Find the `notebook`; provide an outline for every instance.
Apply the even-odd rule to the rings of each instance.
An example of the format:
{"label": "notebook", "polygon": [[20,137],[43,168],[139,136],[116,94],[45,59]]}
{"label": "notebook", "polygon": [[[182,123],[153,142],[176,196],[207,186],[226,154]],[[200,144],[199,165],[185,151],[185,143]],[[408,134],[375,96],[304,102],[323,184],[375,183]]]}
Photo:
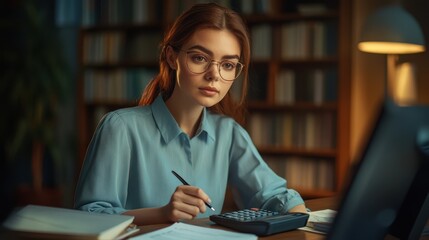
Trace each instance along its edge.
{"label": "notebook", "polygon": [[3,227],[18,234],[24,235],[62,239],[114,239],[128,227],[132,222],[134,217],[130,216],[110,214],[94,213],[71,209],[32,205],[27,205],[11,214],[3,223]]}

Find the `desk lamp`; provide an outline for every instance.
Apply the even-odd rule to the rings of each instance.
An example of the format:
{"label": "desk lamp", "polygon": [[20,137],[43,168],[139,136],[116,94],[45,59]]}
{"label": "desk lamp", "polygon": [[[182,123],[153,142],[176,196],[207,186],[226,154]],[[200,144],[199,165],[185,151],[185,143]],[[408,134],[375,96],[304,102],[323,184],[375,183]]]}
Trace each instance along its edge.
{"label": "desk lamp", "polygon": [[[364,52],[382,54],[387,54],[387,59],[386,64],[387,66],[384,89],[384,96],[386,101],[390,96],[400,105],[407,105],[413,101],[416,96],[402,96],[402,99],[398,98],[398,92],[405,93],[410,86],[414,84],[414,80],[401,74],[413,72],[407,63],[402,66],[402,72],[396,77],[396,62],[399,54],[409,54],[425,52],[425,42],[423,34],[419,25],[412,15],[409,13],[398,4],[394,4],[379,9],[370,15],[364,24],[359,43],[358,44],[358,49]],[[413,181],[408,194],[390,230],[392,235],[398,237],[395,239],[418,239],[427,221],[429,213],[429,198],[428,191],[429,185],[426,176],[423,172],[428,170],[426,163],[425,168],[421,168]],[[402,89],[395,89],[387,84],[391,84]],[[425,155],[427,160],[429,160],[429,155]],[[396,80],[403,82],[396,84]],[[429,133],[429,128],[424,131]],[[418,133],[423,130],[421,128]]]}
{"label": "desk lamp", "polygon": [[[386,63],[387,67],[385,80],[384,93],[386,99],[388,96],[395,97],[394,91],[407,91],[404,89],[392,89],[389,85],[394,83],[396,71],[396,62],[399,54],[409,54],[423,52],[425,51],[424,41],[424,37],[420,27],[414,17],[398,4],[394,4],[379,9],[373,13],[369,15],[363,27],[358,45],[358,49],[364,52],[380,54],[387,54]],[[407,83],[408,87],[413,86],[413,83]],[[407,81],[413,81],[413,79],[407,79]],[[401,84],[401,86],[407,86],[407,85]],[[417,96],[410,96],[415,98]]]}

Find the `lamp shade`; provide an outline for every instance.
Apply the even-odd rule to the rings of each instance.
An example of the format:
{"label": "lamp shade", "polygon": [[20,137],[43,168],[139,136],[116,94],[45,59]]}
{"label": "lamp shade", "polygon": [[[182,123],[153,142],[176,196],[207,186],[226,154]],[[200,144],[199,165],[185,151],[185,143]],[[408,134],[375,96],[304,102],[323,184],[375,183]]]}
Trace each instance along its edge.
{"label": "lamp shade", "polygon": [[425,51],[425,42],[423,34],[419,25],[412,15],[400,6],[398,5],[391,5],[382,8],[376,11],[369,16],[363,26],[358,47],[361,51],[374,53],[389,54],[401,54],[416,53]]}

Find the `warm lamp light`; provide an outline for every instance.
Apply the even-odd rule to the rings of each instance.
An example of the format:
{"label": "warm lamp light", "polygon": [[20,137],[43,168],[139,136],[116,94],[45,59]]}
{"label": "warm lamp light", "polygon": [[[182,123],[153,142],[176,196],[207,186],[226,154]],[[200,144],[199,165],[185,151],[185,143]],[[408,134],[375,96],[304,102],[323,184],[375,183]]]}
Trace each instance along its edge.
{"label": "warm lamp light", "polygon": [[397,69],[395,85],[396,92],[394,94],[398,102],[402,105],[411,105],[416,104],[417,100],[417,87],[415,83],[415,73],[414,66],[410,63],[401,63]]}
{"label": "warm lamp light", "polygon": [[358,44],[358,48],[362,51],[364,52],[375,53],[384,54],[388,53],[393,54],[402,54],[415,53],[422,52],[426,49],[425,48],[424,46],[415,44],[407,43],[385,42],[372,42],[368,41],[366,42],[362,42]]}
{"label": "warm lamp light", "polygon": [[392,5],[380,9],[369,16],[364,24],[358,47],[361,51],[373,53],[390,54],[403,54],[416,53],[425,51],[424,41],[424,37],[419,25],[412,15],[398,5]]}
{"label": "warm lamp light", "polygon": [[[407,74],[408,77],[401,76],[401,84],[396,84],[396,63],[398,54],[409,54],[423,52],[425,51],[425,40],[421,29],[418,23],[413,16],[397,4],[384,7],[376,11],[369,16],[364,24],[358,45],[358,49],[364,52],[380,54],[387,54],[387,66],[385,82],[385,90],[384,97],[390,96],[399,104],[408,104],[416,99],[416,96],[410,96],[415,92],[398,89],[398,87],[407,88],[407,84],[415,86],[415,81],[411,74]],[[399,96],[398,93],[406,93],[407,97]]]}

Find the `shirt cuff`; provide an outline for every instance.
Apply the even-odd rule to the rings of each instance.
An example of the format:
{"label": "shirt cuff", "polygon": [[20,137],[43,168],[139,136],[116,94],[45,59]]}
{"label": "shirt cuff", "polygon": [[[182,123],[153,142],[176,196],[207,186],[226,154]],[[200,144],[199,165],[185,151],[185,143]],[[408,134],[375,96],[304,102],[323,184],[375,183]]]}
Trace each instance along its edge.
{"label": "shirt cuff", "polygon": [[92,203],[84,205],[78,208],[78,209],[89,212],[103,213],[110,214],[121,214],[128,210],[121,207],[115,207],[111,206],[111,204],[100,202],[96,202],[98,203]]}

